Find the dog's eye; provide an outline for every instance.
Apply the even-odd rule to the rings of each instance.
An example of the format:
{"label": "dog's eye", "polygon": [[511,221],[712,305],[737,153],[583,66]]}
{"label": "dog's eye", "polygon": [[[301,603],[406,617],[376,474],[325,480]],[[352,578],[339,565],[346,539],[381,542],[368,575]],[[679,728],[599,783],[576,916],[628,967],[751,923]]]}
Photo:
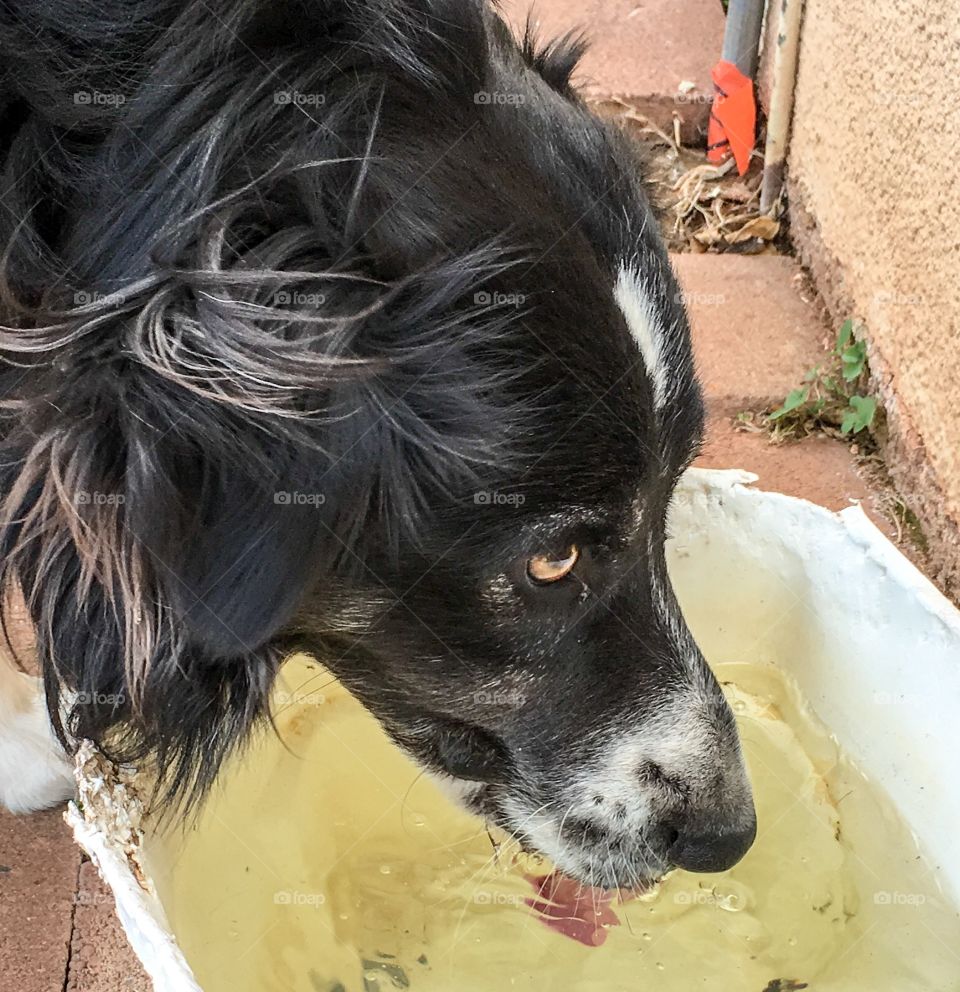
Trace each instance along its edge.
{"label": "dog's eye", "polygon": [[558,559],[548,556],[536,556],[530,559],[527,564],[527,573],[534,582],[541,584],[556,582],[568,576],[576,565],[580,556],[580,549],[575,545],[571,545],[566,556]]}

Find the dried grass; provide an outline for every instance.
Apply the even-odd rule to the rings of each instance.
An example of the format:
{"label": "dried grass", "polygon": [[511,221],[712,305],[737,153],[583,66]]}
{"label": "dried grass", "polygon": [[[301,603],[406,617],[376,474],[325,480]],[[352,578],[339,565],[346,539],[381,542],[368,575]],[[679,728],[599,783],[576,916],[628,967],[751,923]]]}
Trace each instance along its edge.
{"label": "dried grass", "polygon": [[605,99],[595,107],[640,142],[646,148],[648,177],[655,189],[655,198],[664,218],[664,235],[671,250],[679,252],[735,252],[749,254],[777,252],[776,241],[781,231],[778,206],[772,217],[759,212],[762,156],[755,150],[750,170],[744,177],[737,176],[732,159],[718,166],[707,162],[705,151],[682,146],[678,119],[674,121],[674,134],[667,134],[624,101]]}

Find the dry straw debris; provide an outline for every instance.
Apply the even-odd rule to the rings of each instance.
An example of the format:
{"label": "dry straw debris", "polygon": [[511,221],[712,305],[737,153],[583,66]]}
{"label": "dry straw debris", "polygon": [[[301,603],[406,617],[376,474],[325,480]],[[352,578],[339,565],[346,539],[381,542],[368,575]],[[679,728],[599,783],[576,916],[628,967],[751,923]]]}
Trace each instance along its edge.
{"label": "dry straw debris", "polygon": [[673,135],[667,134],[626,102],[606,99],[596,103],[594,109],[610,118],[646,148],[648,175],[664,218],[664,232],[670,250],[680,252],[736,252],[748,254],[776,252],[775,242],[781,231],[778,208],[773,216],[759,213],[762,156],[754,151],[754,164],[743,178],[736,174],[732,159],[718,166],[708,162],[704,150],[686,147],[680,142],[680,121],[675,118]]}

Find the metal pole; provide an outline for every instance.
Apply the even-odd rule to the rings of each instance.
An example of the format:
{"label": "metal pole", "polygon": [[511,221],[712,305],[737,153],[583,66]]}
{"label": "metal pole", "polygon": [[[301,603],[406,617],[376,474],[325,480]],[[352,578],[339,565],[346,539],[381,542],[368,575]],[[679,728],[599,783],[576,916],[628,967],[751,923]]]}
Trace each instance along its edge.
{"label": "metal pole", "polygon": [[780,196],[785,168],[790,126],[792,117],[803,4],[803,0],[777,0],[774,6],[778,18],[772,75],[772,88],[767,126],[760,208],[761,213],[768,214],[773,210]]}
{"label": "metal pole", "polygon": [[730,0],[728,8],[722,54],[722,60],[735,64],[745,76],[755,80],[759,56],[759,44],[764,12],[765,0]]}

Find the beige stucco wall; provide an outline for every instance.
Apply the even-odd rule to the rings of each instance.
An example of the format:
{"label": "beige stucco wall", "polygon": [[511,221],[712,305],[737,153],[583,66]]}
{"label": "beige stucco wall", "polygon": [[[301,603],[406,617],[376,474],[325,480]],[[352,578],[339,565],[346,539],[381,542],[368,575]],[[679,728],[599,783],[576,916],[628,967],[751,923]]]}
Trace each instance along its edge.
{"label": "beige stucco wall", "polygon": [[806,0],[789,162],[788,192],[793,235],[801,257],[809,265],[836,321],[855,315],[864,322],[878,390],[886,405],[889,421],[888,457],[897,484],[927,529],[943,582],[960,591],[960,0]]}

